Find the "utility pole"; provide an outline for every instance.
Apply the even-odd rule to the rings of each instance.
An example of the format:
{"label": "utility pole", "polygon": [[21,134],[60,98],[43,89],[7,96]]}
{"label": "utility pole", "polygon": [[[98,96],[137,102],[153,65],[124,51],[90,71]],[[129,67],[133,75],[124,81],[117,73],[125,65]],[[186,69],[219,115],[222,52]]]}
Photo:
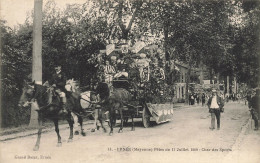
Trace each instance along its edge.
{"label": "utility pole", "polygon": [[[35,81],[35,83],[40,84],[42,84],[42,8],[43,0],[34,0],[34,10],[33,29],[33,44],[32,71],[32,81]],[[35,111],[38,106],[35,104],[33,104],[31,108],[31,114],[29,126],[31,127],[35,127],[38,126],[38,113]]]}

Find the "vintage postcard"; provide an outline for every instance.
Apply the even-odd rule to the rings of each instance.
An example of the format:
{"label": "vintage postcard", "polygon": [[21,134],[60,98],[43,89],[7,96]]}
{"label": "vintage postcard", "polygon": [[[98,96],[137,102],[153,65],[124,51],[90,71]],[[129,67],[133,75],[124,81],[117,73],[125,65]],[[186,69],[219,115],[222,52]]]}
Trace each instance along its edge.
{"label": "vintage postcard", "polygon": [[260,3],[256,0],[108,0],[0,0],[1,56],[1,78],[0,83],[1,95],[0,163],[94,163],[98,162],[121,163],[194,163],[260,163],[259,98],[260,100],[259,65],[259,57]]}

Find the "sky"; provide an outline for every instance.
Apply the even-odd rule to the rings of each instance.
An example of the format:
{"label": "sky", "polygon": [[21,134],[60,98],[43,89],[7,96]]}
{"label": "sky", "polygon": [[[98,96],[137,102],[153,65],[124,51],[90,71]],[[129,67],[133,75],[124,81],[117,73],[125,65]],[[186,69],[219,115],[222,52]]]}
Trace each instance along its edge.
{"label": "sky", "polygon": [[[23,24],[26,18],[27,14],[28,13],[29,13],[33,10],[34,4],[34,0],[0,0],[0,11],[1,9],[0,16],[1,20],[6,20],[8,26],[13,27],[16,25],[21,24]],[[77,3],[81,4],[87,1],[88,0],[54,0],[59,8],[65,8],[66,6],[66,4],[70,4]],[[43,7],[44,7],[46,3],[49,0],[43,0]]]}

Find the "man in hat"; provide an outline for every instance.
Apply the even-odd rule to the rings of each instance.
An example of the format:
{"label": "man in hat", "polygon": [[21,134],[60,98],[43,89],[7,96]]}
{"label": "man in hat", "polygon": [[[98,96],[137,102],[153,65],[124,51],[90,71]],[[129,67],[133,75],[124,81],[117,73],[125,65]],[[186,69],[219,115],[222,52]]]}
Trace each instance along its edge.
{"label": "man in hat", "polygon": [[258,130],[259,126],[258,127],[259,114],[260,110],[259,112],[260,106],[259,107],[260,97],[260,89],[256,89],[256,94],[251,98],[251,102],[249,104],[250,111],[252,116],[253,121],[254,119],[255,125],[255,129],[253,130]]}
{"label": "man in hat", "polygon": [[55,68],[55,72],[52,76],[51,81],[50,79],[50,83],[54,88],[56,93],[57,92],[59,94],[61,101],[62,111],[65,112],[66,110],[66,106],[65,108],[66,101],[67,101],[65,92],[66,92],[65,88],[66,82],[66,77],[64,73],[62,72],[61,65],[56,65]]}
{"label": "man in hat", "polygon": [[220,127],[220,118],[221,108],[225,107],[224,106],[224,103],[221,97],[217,95],[217,93],[216,89],[213,89],[212,91],[212,95],[209,99],[208,102],[207,106],[208,104],[209,111],[211,114],[211,125],[210,129],[213,130],[215,129],[215,116],[217,120],[217,128],[219,131]]}

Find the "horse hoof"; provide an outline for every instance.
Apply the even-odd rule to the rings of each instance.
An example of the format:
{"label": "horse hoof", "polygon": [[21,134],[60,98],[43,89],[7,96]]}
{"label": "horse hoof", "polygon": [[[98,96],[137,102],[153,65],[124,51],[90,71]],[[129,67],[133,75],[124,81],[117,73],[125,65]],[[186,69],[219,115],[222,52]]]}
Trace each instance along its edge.
{"label": "horse hoof", "polygon": [[86,133],[85,132],[81,132],[82,137],[83,136],[86,136]]}
{"label": "horse hoof", "polygon": [[61,147],[62,145],[61,141],[60,143],[57,143],[57,147]]}
{"label": "horse hoof", "polygon": [[39,146],[35,146],[33,149],[34,151],[38,151],[39,150]]}
{"label": "horse hoof", "polygon": [[109,136],[112,136],[114,134],[111,132],[110,131]]}
{"label": "horse hoof", "polygon": [[132,128],[131,131],[135,131],[135,128]]}
{"label": "horse hoof", "polygon": [[69,143],[73,141],[72,137],[71,139],[70,137],[67,142]]}
{"label": "horse hoof", "polygon": [[119,129],[118,133],[122,133],[124,131],[121,129]]}
{"label": "horse hoof", "polygon": [[97,126],[97,130],[99,130],[100,126]]}
{"label": "horse hoof", "polygon": [[79,131],[75,131],[74,134],[75,135],[79,135]]}
{"label": "horse hoof", "polygon": [[104,127],[103,130],[105,134],[107,131]]}
{"label": "horse hoof", "polygon": [[91,129],[91,132],[95,132],[95,129]]}

